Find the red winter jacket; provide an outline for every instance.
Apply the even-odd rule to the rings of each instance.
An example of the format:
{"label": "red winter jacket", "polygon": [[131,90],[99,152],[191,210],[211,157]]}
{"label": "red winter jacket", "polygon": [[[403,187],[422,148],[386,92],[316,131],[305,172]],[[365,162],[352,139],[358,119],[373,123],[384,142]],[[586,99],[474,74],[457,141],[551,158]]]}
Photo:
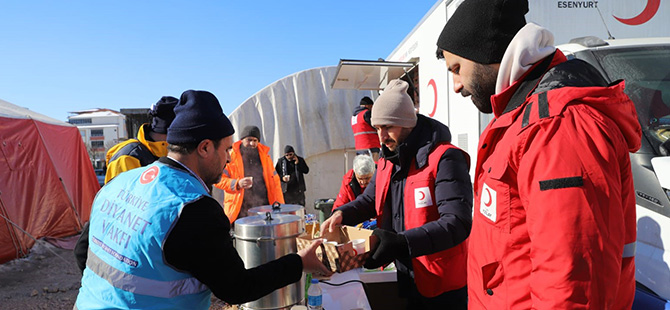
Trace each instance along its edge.
{"label": "red winter jacket", "polygon": [[[609,86],[593,67],[579,60],[566,62],[565,56],[558,52],[535,65],[536,75],[531,71],[504,91],[491,97],[496,118],[490,123],[481,136],[476,167],[474,217],[469,243],[468,264],[469,309],[631,309],[635,289],[633,256],[636,237],[635,196],[629,153],[640,148],[641,131],[633,103],[624,93],[624,82]],[[547,67],[551,68],[537,83]]]}
{"label": "red winter jacket", "polygon": [[[358,185],[353,169],[350,169],[343,177],[341,186],[337,197],[333,205],[333,211],[340,206],[344,205],[344,204],[354,200],[357,196],[357,195],[352,188],[352,182],[356,182]],[[359,187],[360,191],[359,194],[364,190]]]}
{"label": "red winter jacket", "polygon": [[[404,209],[403,217],[405,230],[420,229],[428,223],[435,222],[443,215],[439,212],[436,197],[436,179],[439,162],[447,150],[452,149],[461,151],[469,167],[469,155],[448,142],[442,142],[432,149],[424,166],[418,169],[415,161],[411,163],[403,191]],[[432,298],[444,293],[462,288],[466,285],[467,239],[452,247],[441,251],[412,258],[412,268],[414,275],[414,281],[419,292],[423,296]],[[384,214],[384,208],[395,165],[384,158],[380,158],[376,181],[375,206],[380,222],[383,222],[383,216],[393,216],[393,214]]]}

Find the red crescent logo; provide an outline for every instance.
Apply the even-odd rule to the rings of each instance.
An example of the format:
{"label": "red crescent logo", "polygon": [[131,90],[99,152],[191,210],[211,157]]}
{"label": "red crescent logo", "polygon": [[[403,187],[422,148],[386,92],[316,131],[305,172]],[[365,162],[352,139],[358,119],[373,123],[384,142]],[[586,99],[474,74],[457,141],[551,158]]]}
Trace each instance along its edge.
{"label": "red crescent logo", "polygon": [[486,207],[490,207],[492,202],[492,197],[490,192],[488,188],[485,189],[485,190],[488,195],[488,202],[486,202],[484,203]]}
{"label": "red crescent logo", "polygon": [[140,180],[141,185],[142,184],[146,184],[152,182],[158,175],[159,170],[158,167],[154,166],[148,169],[142,173]]}
{"label": "red crescent logo", "polygon": [[435,115],[437,104],[437,92],[436,83],[433,78],[428,82],[428,86],[432,86],[434,93],[434,102],[433,109],[431,113],[429,113],[429,117],[433,117]]}
{"label": "red crescent logo", "polygon": [[425,193],[423,191],[419,191],[420,195],[420,196],[419,200],[421,201],[425,199]]}
{"label": "red crescent logo", "polygon": [[622,23],[633,26],[638,25],[645,23],[651,19],[657,12],[660,6],[660,0],[648,0],[647,4],[643,11],[638,15],[634,17],[627,19],[620,18],[613,15],[613,17]]}

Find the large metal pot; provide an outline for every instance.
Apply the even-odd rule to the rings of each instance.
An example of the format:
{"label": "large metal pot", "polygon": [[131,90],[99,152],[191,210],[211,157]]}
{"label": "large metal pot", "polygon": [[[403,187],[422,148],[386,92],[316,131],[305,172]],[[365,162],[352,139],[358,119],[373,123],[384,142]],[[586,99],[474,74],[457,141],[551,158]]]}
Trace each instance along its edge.
{"label": "large metal pot", "polygon": [[[268,212],[264,215],[255,215],[235,220],[234,230],[235,246],[247,269],[252,268],[276,259],[288,254],[297,252],[296,237],[304,232],[304,218],[289,214],[282,214]],[[295,283],[279,289],[255,301],[245,303],[242,307],[250,309],[278,309],[287,308],[300,302],[304,297],[304,279]]]}

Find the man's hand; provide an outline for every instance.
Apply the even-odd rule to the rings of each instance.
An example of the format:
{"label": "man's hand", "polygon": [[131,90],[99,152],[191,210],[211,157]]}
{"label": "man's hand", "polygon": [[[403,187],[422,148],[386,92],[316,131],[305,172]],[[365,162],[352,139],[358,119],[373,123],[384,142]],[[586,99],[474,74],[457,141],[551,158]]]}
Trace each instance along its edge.
{"label": "man's hand", "polygon": [[398,258],[405,257],[409,257],[409,250],[407,240],[404,235],[395,233],[393,231],[376,228],[373,232],[373,236],[376,236],[379,240],[378,246],[372,248],[370,257],[365,262],[364,267],[368,269],[374,269],[388,264]]}
{"label": "man's hand", "polygon": [[342,211],[337,210],[330,217],[321,224],[321,236],[323,236],[324,231],[329,230],[327,231],[331,233],[333,232],[337,229],[342,226],[342,218],[343,220]]}
{"label": "man's hand", "polygon": [[290,175],[286,175],[282,177],[282,180],[285,182],[289,182],[290,178]]}
{"label": "man's hand", "polygon": [[296,154],[294,162],[296,165],[299,163],[299,158]]}
{"label": "man's hand", "polygon": [[320,246],[324,239],[315,239],[310,246],[299,251],[297,254],[301,257],[303,266],[303,271],[325,276],[328,277],[334,273],[324,265],[319,259],[316,254],[316,249]]}
{"label": "man's hand", "polygon": [[245,177],[238,180],[238,185],[239,189],[248,189],[252,187],[253,181],[253,177]]}

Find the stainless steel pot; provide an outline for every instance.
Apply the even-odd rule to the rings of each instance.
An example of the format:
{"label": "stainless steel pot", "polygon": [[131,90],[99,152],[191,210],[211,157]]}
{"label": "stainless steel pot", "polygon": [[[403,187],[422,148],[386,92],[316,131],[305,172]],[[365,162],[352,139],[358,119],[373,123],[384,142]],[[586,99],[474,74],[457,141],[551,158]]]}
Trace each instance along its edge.
{"label": "stainless steel pot", "polygon": [[[263,215],[254,215],[239,219],[235,221],[234,230],[235,246],[247,269],[252,268],[271,261],[291,253],[297,253],[296,237],[304,232],[304,217],[293,215],[267,212]],[[300,302],[304,297],[304,279],[295,283],[279,289],[255,301],[245,303],[242,307],[250,309],[279,309],[289,307]]]}

